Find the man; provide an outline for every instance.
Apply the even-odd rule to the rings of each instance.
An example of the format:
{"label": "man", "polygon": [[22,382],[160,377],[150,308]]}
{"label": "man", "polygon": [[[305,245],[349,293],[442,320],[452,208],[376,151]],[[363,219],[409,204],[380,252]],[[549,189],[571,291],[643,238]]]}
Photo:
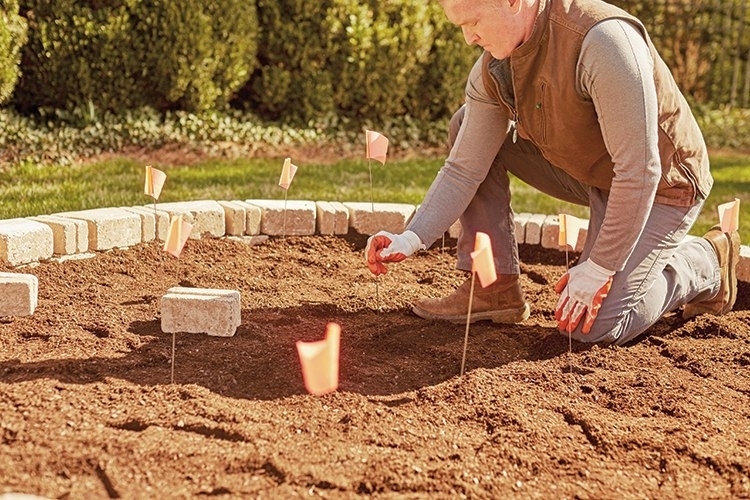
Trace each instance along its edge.
{"label": "man", "polygon": [[[688,105],[639,20],[602,0],[441,0],[447,18],[461,28],[467,43],[480,45],[485,51],[468,75],[465,104],[451,120],[450,154],[404,234],[380,232],[370,237],[365,253],[369,269],[376,274],[386,273],[385,263],[400,261],[439,238],[458,217],[462,228],[457,247],[459,269],[470,271],[475,234],[479,231],[489,234],[499,280],[485,288],[475,285],[471,319],[515,324],[528,318],[530,311],[519,282],[520,271],[509,185],[509,172],[552,197],[589,206],[589,230],[579,262],[554,286],[560,297],[555,312],[559,330],[580,341],[623,344],[637,337],[666,313],[683,306],[684,318],[703,313],[724,314],[733,307],[737,291],[735,268],[739,258],[739,235],[714,228],[702,238],[684,239],[696,219],[713,184],[705,142]],[[423,318],[465,323],[471,289],[470,279],[447,298],[418,300],[412,310]]]}

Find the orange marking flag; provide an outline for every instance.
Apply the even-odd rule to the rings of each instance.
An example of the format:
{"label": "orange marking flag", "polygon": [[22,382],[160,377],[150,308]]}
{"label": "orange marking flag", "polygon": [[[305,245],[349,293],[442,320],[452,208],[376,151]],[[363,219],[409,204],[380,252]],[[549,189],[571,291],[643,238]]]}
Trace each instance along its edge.
{"label": "orange marking flag", "polygon": [[475,250],[471,253],[472,261],[472,271],[478,274],[482,287],[484,288],[495,282],[497,278],[490,238],[486,233],[477,232],[475,239]]}
{"label": "orange marking flag", "polygon": [[373,159],[380,162],[384,165],[385,164],[389,142],[388,138],[377,132],[369,130],[366,130],[366,157],[369,159]]}
{"label": "orange marking flag", "polygon": [[310,342],[297,341],[296,345],[301,364],[304,383],[308,393],[315,395],[323,395],[334,391],[338,388],[340,337],[341,329],[338,324],[332,322],[327,324],[325,340]]}
{"label": "orange marking flag", "polygon": [[154,168],[150,166],[145,166],[145,177],[144,194],[153,197],[155,200],[159,198],[161,192],[167,176],[163,171]]}
{"label": "orange marking flag", "polygon": [[566,214],[559,214],[559,234],[558,245],[561,247],[569,246],[573,251],[576,248],[580,230],[583,225],[583,221],[576,217]]}
{"label": "orange marking flag", "polygon": [[163,250],[178,258],[192,230],[192,224],[183,221],[182,215],[172,216]]}
{"label": "orange marking flag", "polygon": [[734,201],[725,203],[718,206],[719,217],[721,228],[723,232],[730,232],[737,231],[739,226],[739,218],[740,200],[736,197]]}
{"label": "orange marking flag", "polygon": [[284,189],[288,189],[295,175],[298,168],[296,165],[292,164],[290,158],[286,158],[283,165],[281,175],[279,182],[279,186]]}

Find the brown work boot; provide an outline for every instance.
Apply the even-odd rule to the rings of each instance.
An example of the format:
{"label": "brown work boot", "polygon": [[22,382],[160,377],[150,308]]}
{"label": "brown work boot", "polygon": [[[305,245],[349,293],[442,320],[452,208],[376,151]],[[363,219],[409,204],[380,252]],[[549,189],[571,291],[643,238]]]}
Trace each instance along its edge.
{"label": "brown work boot", "polygon": [[[498,279],[486,288],[482,288],[478,280],[475,280],[470,321],[490,320],[496,323],[518,323],[528,318],[530,314],[530,309],[521,289],[518,275],[498,275]],[[445,298],[428,298],[417,301],[413,306],[412,311],[422,318],[444,320],[455,323],[465,323],[469,306],[469,297],[471,289],[471,276],[455,291]]]}
{"label": "brown work boot", "polygon": [[688,319],[703,313],[722,315],[730,311],[734,305],[737,294],[737,287],[736,266],[739,261],[740,249],[740,237],[737,231],[729,233],[722,232],[720,226],[715,226],[703,236],[709,242],[716,253],[719,262],[721,282],[718,294],[714,298],[685,304],[683,312],[683,318]]}

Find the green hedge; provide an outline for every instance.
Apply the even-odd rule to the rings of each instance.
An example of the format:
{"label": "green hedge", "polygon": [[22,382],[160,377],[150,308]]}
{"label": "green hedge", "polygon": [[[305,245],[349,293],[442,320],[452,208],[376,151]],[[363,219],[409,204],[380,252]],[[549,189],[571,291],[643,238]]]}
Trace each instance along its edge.
{"label": "green hedge", "polygon": [[236,0],[117,0],[94,2],[80,2],[73,0],[23,0],[20,9],[29,22],[29,40],[23,50],[22,75],[13,101],[23,110],[46,108],[70,110],[83,107],[119,112],[135,109],[146,105],[161,109],[201,110],[226,106],[232,94],[247,81],[255,63],[257,32],[257,18],[253,4]]}
{"label": "green hedge", "polygon": [[250,112],[266,120],[301,125],[383,123],[403,115],[422,120],[446,118],[463,101],[465,79],[478,51],[464,44],[460,30],[448,23],[439,4],[406,0],[250,0],[21,0],[21,13],[29,22],[29,42],[23,47],[22,72],[12,103],[23,112],[50,111],[69,120],[91,122],[103,112],[123,113],[148,106],[159,111],[201,111],[234,108]]}
{"label": "green hedge", "polygon": [[331,24],[328,15],[334,0],[257,0],[259,27],[258,62],[251,79],[235,98],[233,105],[238,108],[252,111],[266,119],[304,123],[313,117],[332,114],[334,108],[333,93],[333,75],[329,68],[329,58],[335,50],[330,39]]}
{"label": "green hedge", "polygon": [[345,122],[384,122],[396,116],[408,115],[423,118],[445,118],[446,108],[452,109],[463,100],[465,81],[477,52],[464,44],[459,28],[449,26],[441,8],[434,3],[405,0],[321,0],[313,3],[300,0],[258,0],[258,11],[261,27],[257,70],[234,104],[268,119],[298,124]]}
{"label": "green hedge", "polygon": [[0,0],[0,104],[6,103],[14,91],[20,75],[21,50],[27,39],[27,25],[25,19],[19,15],[19,5],[17,0]]}

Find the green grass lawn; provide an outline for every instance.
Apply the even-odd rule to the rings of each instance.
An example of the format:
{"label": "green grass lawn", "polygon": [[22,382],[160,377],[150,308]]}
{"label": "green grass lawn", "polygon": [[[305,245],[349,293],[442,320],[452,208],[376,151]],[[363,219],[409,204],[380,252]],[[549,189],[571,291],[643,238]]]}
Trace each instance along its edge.
{"label": "green grass lawn", "polygon": [[[144,164],[130,159],[121,158],[65,167],[30,164],[17,165],[0,171],[0,219],[4,219],[91,208],[153,204],[153,200],[143,194]],[[370,201],[419,204],[442,164],[443,158],[424,158],[388,162],[384,165],[366,160],[344,160],[331,164],[309,164],[295,160],[299,169],[286,195],[288,199],[323,201]],[[191,166],[159,166],[168,176],[159,202],[211,199],[215,200],[284,199],[286,193],[278,185],[283,159],[207,160]],[[717,205],[737,198],[741,199],[740,233],[750,242],[750,156],[724,154],[711,156],[715,184],[702,215],[691,233],[700,235],[718,221]],[[568,213],[587,218],[587,208],[561,202],[541,194],[518,180],[512,179],[513,208],[517,213],[526,212],[546,214]]]}

